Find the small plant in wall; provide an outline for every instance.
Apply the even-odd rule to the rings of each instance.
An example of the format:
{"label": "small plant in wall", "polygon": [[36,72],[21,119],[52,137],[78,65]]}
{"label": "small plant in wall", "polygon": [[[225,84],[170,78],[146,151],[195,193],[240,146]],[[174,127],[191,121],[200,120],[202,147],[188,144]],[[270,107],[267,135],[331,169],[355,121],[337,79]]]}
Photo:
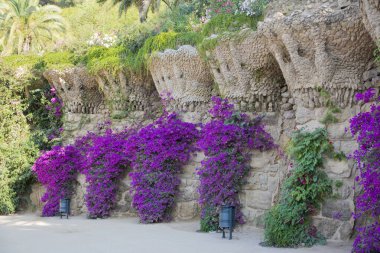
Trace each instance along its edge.
{"label": "small plant in wall", "polygon": [[[352,158],[356,160],[360,173],[356,180],[359,185],[358,190],[360,190],[356,200],[356,211],[354,217],[357,221],[360,217],[363,222],[356,226],[357,234],[353,247],[353,252],[359,253],[370,252],[380,252],[380,158],[380,112],[379,97],[371,106],[369,111],[360,113],[350,120],[350,129],[353,136],[355,136],[358,144],[358,149],[353,153]],[[374,89],[370,89],[364,93],[356,95],[357,100],[361,100],[365,103],[371,102],[375,94]]]}
{"label": "small plant in wall", "polygon": [[322,118],[320,122],[325,125],[333,124],[338,122],[338,117],[337,119],[336,114],[341,113],[341,110],[336,104],[333,100],[330,93],[321,87],[318,87],[317,91],[318,91],[320,96],[324,101],[325,105],[327,106],[327,110]]}
{"label": "small plant in wall", "polygon": [[252,150],[258,150],[262,151],[271,149],[275,146],[272,137],[264,130],[264,126],[261,123],[261,117],[257,117],[252,119],[245,114],[234,111],[233,105],[228,103],[228,100],[214,97],[212,99],[214,105],[210,112],[212,120],[203,126],[198,144],[199,148],[205,153],[206,158],[197,172],[200,178],[200,186],[199,190],[200,196],[199,202],[201,206],[201,231],[209,231],[216,230],[218,225],[218,211],[223,204],[232,205],[236,207],[236,218],[238,223],[244,223],[238,194],[250,169],[249,163]]}
{"label": "small plant in wall", "polygon": [[53,216],[58,212],[60,199],[65,198],[69,198],[73,193],[73,184],[76,178],[78,168],[81,168],[81,156],[78,150],[73,146],[68,146],[64,147],[60,146],[55,146],[49,151],[43,152],[33,165],[32,169],[37,176],[39,182],[43,184],[46,188],[46,191],[41,200],[46,203],[43,208],[42,215],[45,216]]}
{"label": "small plant in wall", "polygon": [[179,191],[179,186],[180,182],[179,175],[183,166],[188,162],[195,148],[194,144],[198,137],[198,131],[195,124],[182,122],[175,114],[164,112],[163,116],[153,123],[141,129],[130,138],[126,146],[126,153],[130,155],[132,170],[130,176],[132,180],[131,187],[133,198],[132,205],[136,209],[142,223],[153,223],[171,220],[171,211],[173,207],[175,198]]}
{"label": "small plant in wall", "polygon": [[294,159],[295,163],[294,168],[290,171],[288,176],[283,185],[279,202],[268,212],[265,222],[265,241],[262,245],[269,246],[284,247],[311,246],[317,243],[324,243],[325,239],[312,224],[311,219],[311,215],[315,214],[324,198],[330,195],[332,191],[332,183],[329,179],[324,171],[320,170],[322,166],[323,156],[334,153],[334,148],[328,138],[326,129],[317,129],[313,132],[296,131],[291,140],[288,150],[289,155]]}

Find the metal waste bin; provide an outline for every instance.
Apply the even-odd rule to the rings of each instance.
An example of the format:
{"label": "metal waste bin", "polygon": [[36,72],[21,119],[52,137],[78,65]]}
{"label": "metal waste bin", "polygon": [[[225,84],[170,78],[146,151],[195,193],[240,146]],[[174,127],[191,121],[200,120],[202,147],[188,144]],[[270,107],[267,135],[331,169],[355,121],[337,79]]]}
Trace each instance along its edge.
{"label": "metal waste bin", "polygon": [[232,239],[232,235],[233,229],[235,225],[235,206],[228,205],[224,205],[223,207],[222,205],[219,215],[219,227],[222,229],[223,233],[223,237],[221,238],[225,238],[225,229],[228,229],[230,233],[230,238],[229,236],[230,241]]}
{"label": "metal waste bin", "polygon": [[63,199],[60,199],[59,211],[61,219],[62,219],[62,216],[66,216],[67,218],[67,220],[70,212],[70,199],[66,198]]}

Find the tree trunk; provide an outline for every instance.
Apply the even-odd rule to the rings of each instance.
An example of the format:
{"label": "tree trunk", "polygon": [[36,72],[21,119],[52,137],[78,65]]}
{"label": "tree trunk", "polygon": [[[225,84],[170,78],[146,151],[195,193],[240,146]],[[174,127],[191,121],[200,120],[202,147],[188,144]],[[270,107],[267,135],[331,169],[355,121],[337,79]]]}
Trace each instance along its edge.
{"label": "tree trunk", "polygon": [[147,14],[150,6],[152,2],[152,0],[142,0],[141,6],[139,6],[139,13],[140,21],[141,23],[145,22],[147,18]]}
{"label": "tree trunk", "polygon": [[31,36],[27,36],[24,41],[22,51],[22,53],[26,54],[26,53],[30,52],[31,48],[31,44],[32,40]]}

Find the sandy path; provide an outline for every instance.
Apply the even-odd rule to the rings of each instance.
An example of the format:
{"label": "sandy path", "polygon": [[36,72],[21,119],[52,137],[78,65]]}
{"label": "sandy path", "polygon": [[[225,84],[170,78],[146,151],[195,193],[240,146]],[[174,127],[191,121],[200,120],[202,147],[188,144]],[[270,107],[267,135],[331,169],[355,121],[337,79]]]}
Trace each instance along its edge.
{"label": "sandy path", "polygon": [[263,236],[261,230],[238,232],[234,233],[234,240],[221,239],[221,234],[213,233],[195,233],[199,226],[197,221],[176,223],[147,225],[139,224],[136,218],[113,218],[102,220],[88,220],[83,217],[72,217],[68,220],[56,218],[43,218],[29,214],[27,215],[0,216],[0,253],[120,253],[204,253],[259,253],[314,252],[333,253],[350,252],[351,243],[339,243],[329,242],[327,246],[319,246],[311,248],[289,249],[264,248],[258,245]]}

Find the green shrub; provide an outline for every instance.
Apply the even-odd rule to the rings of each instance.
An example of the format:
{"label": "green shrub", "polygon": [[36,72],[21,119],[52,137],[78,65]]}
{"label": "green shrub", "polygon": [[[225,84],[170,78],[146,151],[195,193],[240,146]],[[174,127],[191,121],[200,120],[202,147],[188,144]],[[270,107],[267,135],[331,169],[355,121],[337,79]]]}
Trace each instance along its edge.
{"label": "green shrub", "polygon": [[208,23],[206,23],[202,29],[202,34],[205,38],[213,34],[221,34],[225,32],[235,32],[240,30],[244,27],[250,28],[256,30],[258,22],[264,18],[262,16],[256,17],[250,17],[243,14],[222,14],[214,16]]}
{"label": "green shrub", "polygon": [[335,114],[340,113],[341,113],[340,107],[339,109],[336,105],[336,104],[331,96],[331,94],[323,88],[322,87],[318,87],[317,90],[318,91],[321,98],[323,98],[328,109],[327,110],[324,115],[320,121],[323,124],[327,125],[331,124],[336,123],[339,121]]}
{"label": "green shrub", "polygon": [[25,106],[24,101],[22,97],[24,93],[24,83],[18,80],[13,79],[12,74],[2,70],[0,73],[0,186],[0,214],[8,214],[14,212],[17,208],[19,198],[25,191],[28,184],[32,179],[31,170],[31,165],[37,155],[38,151],[33,142],[30,141],[30,132],[25,115],[22,113]]}
{"label": "green shrub", "polygon": [[181,45],[191,45],[195,46],[201,40],[201,36],[197,33],[193,32],[179,33],[171,31],[168,32],[164,32],[152,37],[148,38],[138,52],[130,62],[129,60],[127,66],[131,69],[135,71],[140,71],[138,70],[147,71],[147,65],[150,56],[156,52],[163,51],[166,49],[175,49]]}
{"label": "green shrub", "polygon": [[216,211],[212,207],[209,207],[205,208],[205,213],[203,218],[201,219],[200,224],[200,231],[205,232],[217,231],[218,229],[218,217],[215,216]]}
{"label": "green shrub", "polygon": [[0,214],[2,215],[6,215],[11,214],[15,212],[15,208],[14,197],[15,193],[11,190],[5,178],[2,178],[0,175]]}
{"label": "green shrub", "polygon": [[332,144],[328,141],[327,131],[324,129],[318,129],[311,133],[296,131],[289,145],[288,152],[295,161],[295,168],[290,172],[290,176],[285,181],[281,193],[279,203],[274,206],[269,212],[266,217],[265,224],[265,240],[264,244],[269,246],[284,247],[311,246],[317,243],[324,243],[325,239],[311,223],[311,216],[318,210],[323,199],[331,194],[332,190],[331,180],[327,176],[325,172],[319,169],[322,165],[324,155],[334,153]]}
{"label": "green shrub", "polygon": [[47,53],[43,55],[42,60],[45,64],[45,68],[50,69],[63,69],[74,66],[75,60],[74,54],[71,52],[67,51],[64,51],[60,52],[53,52]]}
{"label": "green shrub", "polygon": [[88,69],[91,73],[96,73],[102,70],[107,70],[113,73],[115,73],[123,68],[121,60],[121,54],[125,49],[122,47],[112,47],[108,48],[99,46],[95,46],[90,48],[85,56],[84,55],[83,61],[86,65]]}

